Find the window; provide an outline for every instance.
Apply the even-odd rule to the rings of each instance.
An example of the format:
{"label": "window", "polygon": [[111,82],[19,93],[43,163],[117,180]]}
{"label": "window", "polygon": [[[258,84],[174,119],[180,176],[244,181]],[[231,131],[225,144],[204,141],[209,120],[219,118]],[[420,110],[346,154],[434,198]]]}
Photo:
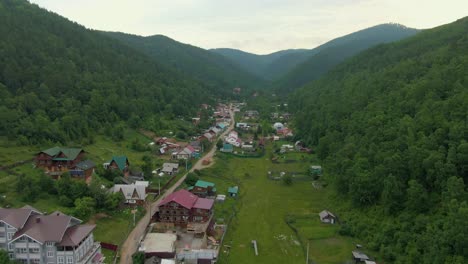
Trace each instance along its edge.
{"label": "window", "polygon": [[19,238],[20,241],[26,241],[29,239],[25,236],[21,236],[23,237]]}
{"label": "window", "polygon": [[59,256],[57,260],[58,264],[64,264],[64,257]]}
{"label": "window", "polygon": [[0,222],[0,227],[3,227],[4,225],[4,223],[2,222]]}
{"label": "window", "polygon": [[8,233],[7,234],[7,239],[10,240],[11,240],[14,234],[15,233],[10,232]]}
{"label": "window", "polygon": [[31,248],[31,252],[34,253],[39,253],[40,252],[39,248]]}
{"label": "window", "polygon": [[46,242],[46,246],[49,247],[53,247],[54,246],[54,242]]}
{"label": "window", "polygon": [[10,251],[14,251],[14,243],[10,243],[9,245],[8,243],[8,250]]}
{"label": "window", "polygon": [[54,257],[54,252],[52,251],[48,251],[47,253],[47,257]]}
{"label": "window", "polygon": [[73,257],[67,257],[67,264],[73,264]]}
{"label": "window", "polygon": [[10,259],[13,259],[14,257],[14,253],[10,253],[8,254]]}

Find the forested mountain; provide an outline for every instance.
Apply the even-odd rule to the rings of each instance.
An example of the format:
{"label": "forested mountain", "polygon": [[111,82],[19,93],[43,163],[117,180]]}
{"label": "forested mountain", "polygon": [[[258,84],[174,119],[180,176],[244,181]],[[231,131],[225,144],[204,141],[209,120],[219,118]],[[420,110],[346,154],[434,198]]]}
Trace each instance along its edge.
{"label": "forested mountain", "polygon": [[58,15],[49,12],[23,0],[5,0],[0,2],[0,103],[0,135],[6,135],[13,139],[18,139],[23,143],[35,143],[47,141],[62,142],[84,138],[97,131],[107,130],[120,131],[119,121],[125,121],[134,126],[142,126],[155,131],[165,124],[159,118],[192,114],[200,102],[204,102],[217,93],[217,87],[206,86],[157,64],[151,59],[121,43],[98,32],[91,31]]}
{"label": "forested mountain", "polygon": [[398,40],[416,34],[420,30],[405,27],[397,24],[383,24],[355,32],[332,40],[313,49],[284,50],[266,55],[258,55],[237,50],[224,48],[214,49],[211,51],[221,54],[236,63],[249,72],[254,74],[266,80],[275,80],[273,86],[275,90],[281,93],[289,92],[319,77],[338,64],[348,58],[368,48],[381,43],[385,43]]}
{"label": "forested mountain", "polygon": [[333,184],[340,195],[350,199],[355,210],[347,208],[353,213],[341,212],[341,234],[359,237],[367,242],[370,249],[380,252],[386,263],[468,263],[468,198],[466,188],[468,178],[468,17],[451,24],[424,31],[411,38],[398,42],[378,46],[364,52],[340,65],[322,78],[297,91],[291,98],[290,105],[296,107],[298,136],[311,144],[318,144],[317,152],[327,171],[325,179]]}
{"label": "forested mountain", "polygon": [[250,88],[260,86],[261,84],[260,78],[254,76],[243,69],[223,56],[191,45],[181,43],[162,35],[157,35],[145,37],[116,32],[102,32],[105,34],[121,41],[135,49],[143,52],[159,63],[168,67],[176,69],[187,75],[202,81],[210,85],[218,87],[219,92],[232,93],[232,88],[239,86],[247,90]]}
{"label": "forested mountain", "polygon": [[260,78],[267,80],[272,80],[284,74],[300,63],[306,60],[309,56],[313,55],[315,51],[303,49],[293,49],[280,51],[265,55],[259,55],[246,52],[240,50],[225,48],[220,48],[218,49],[212,49],[211,51],[222,55],[239,65],[244,69]]}
{"label": "forested mountain", "polygon": [[304,85],[305,84],[318,78],[346,59],[362,51],[378,44],[396,41],[413,35],[419,32],[419,30],[410,28],[396,24],[382,24],[359,31],[333,40],[322,45],[312,50],[315,52],[300,63],[295,65],[285,76],[277,75],[280,79],[273,85],[278,93],[285,93],[290,92]]}

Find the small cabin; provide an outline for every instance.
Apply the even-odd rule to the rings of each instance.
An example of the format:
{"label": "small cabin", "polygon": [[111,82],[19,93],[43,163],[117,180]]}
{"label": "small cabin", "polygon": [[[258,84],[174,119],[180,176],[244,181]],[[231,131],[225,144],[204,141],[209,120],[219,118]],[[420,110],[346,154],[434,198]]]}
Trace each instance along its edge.
{"label": "small cabin", "polygon": [[333,214],[330,212],[326,210],[323,210],[323,211],[319,213],[320,219],[320,220],[322,223],[326,223],[335,224],[337,219],[337,217]]}

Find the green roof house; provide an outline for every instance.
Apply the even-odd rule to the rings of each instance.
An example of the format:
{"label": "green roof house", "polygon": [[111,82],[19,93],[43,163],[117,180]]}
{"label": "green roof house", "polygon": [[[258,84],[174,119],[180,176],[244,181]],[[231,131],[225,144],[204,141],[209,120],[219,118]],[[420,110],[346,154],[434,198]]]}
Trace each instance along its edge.
{"label": "green roof house", "polygon": [[115,169],[120,171],[125,175],[123,176],[128,177],[129,173],[129,162],[127,157],[125,156],[113,156],[111,160],[108,162],[103,164],[106,169]]}
{"label": "green roof house", "polygon": [[224,143],[222,148],[220,150],[221,152],[225,152],[232,153],[233,151],[233,145],[232,145],[228,143]]}
{"label": "green roof house", "polygon": [[211,196],[215,195],[216,191],[215,184],[213,183],[201,180],[198,180],[191,190],[189,190],[189,191],[198,196],[204,198],[204,197]]}
{"label": "green roof house", "polygon": [[234,197],[236,197],[238,195],[239,187],[237,186],[232,186],[234,187],[230,187],[229,186],[228,191],[229,196]]}
{"label": "green roof house", "polygon": [[59,175],[65,171],[73,168],[84,158],[85,152],[82,148],[65,148],[56,146],[52,148],[44,150],[36,154],[35,161],[36,166],[44,168],[49,172],[55,175]]}

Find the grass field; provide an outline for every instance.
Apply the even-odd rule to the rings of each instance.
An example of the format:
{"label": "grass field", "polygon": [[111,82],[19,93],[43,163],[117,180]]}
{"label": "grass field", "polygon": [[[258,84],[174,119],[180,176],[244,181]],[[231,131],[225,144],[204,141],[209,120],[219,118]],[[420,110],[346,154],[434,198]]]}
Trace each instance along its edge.
{"label": "grass field", "polygon": [[[275,164],[270,161],[268,154],[261,158],[234,158],[218,153],[218,158],[214,167],[203,171],[201,179],[216,183],[218,194],[227,194],[227,186],[240,185],[240,197],[236,200],[228,197],[224,204],[217,203],[215,207],[216,218],[223,218],[226,223],[233,214],[225,239],[224,244],[230,246],[230,250],[224,247],[220,254],[219,263],[304,263],[306,259],[305,253],[308,240],[310,247],[309,259],[315,263],[342,263],[350,258],[354,242],[337,234],[338,227],[323,224],[319,222],[318,213],[325,208],[333,211],[333,199],[329,199],[330,192],[327,188],[315,189],[310,182],[295,182],[290,186],[284,185],[283,181],[272,181],[267,178],[267,171],[271,170],[280,171],[306,171],[308,167],[315,157],[309,154],[304,160],[301,155],[291,154],[304,162],[285,163]],[[292,215],[294,219],[292,226],[298,230],[298,236],[286,222],[286,218]],[[257,241],[260,256],[255,256],[251,241]],[[266,150],[271,151],[270,145]]]}

